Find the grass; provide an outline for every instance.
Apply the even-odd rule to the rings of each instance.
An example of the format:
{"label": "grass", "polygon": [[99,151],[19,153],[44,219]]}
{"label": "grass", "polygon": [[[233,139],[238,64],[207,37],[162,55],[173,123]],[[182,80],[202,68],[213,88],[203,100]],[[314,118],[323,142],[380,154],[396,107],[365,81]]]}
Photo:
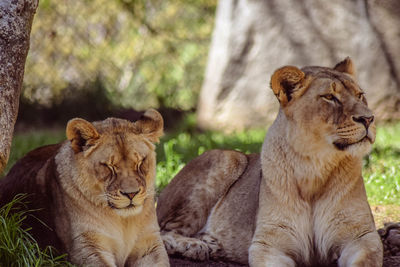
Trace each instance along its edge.
{"label": "grass", "polygon": [[364,160],[364,172],[363,172],[366,188],[370,203],[374,205],[391,204],[400,204],[400,123],[378,127],[376,142],[370,155]]}
{"label": "grass", "polygon": [[[252,153],[259,152],[266,132],[266,130],[253,130],[245,132],[228,134],[207,131],[201,132],[195,129],[195,120],[193,116],[188,116],[182,126],[172,133],[167,133],[161,140],[160,144],[157,145],[157,186],[160,190],[166,186],[175,175],[187,162],[206,151],[214,148],[235,149],[247,153]],[[371,153],[364,161],[363,175],[365,180],[365,184],[369,200],[372,205],[381,205],[400,204],[400,123],[385,125],[378,127],[377,138]],[[45,145],[59,142],[65,139],[64,129],[58,130],[42,130],[33,132],[21,133],[17,133],[14,138],[12,143],[10,159],[5,172],[6,173],[16,161],[29,151],[37,147]]]}
{"label": "grass", "polygon": [[55,256],[54,249],[48,247],[43,250],[40,249],[38,245],[29,233],[30,228],[26,229],[21,226],[23,221],[30,212],[20,208],[24,206],[24,195],[18,195],[9,203],[0,208],[0,266],[8,267],[33,266],[37,267],[42,266],[50,267],[51,266],[73,266],[64,260],[65,255]]}
{"label": "grass", "polygon": [[195,129],[195,122],[194,117],[189,116],[183,124],[183,127],[172,133],[167,134],[162,138],[160,143],[157,147],[157,188],[160,190],[166,186],[170,181],[183,167],[187,163],[192,159],[198,156],[207,150],[216,149],[233,149],[241,151],[245,153],[254,153],[259,152],[267,130],[254,130],[246,132],[227,134],[209,131],[201,132]]}
{"label": "grass", "polygon": [[[195,121],[193,116],[189,116],[179,129],[171,133],[166,134],[161,140],[157,147],[157,186],[159,190],[165,187],[175,175],[187,162],[206,151],[214,148],[235,149],[247,153],[259,152],[265,135],[266,130],[253,130],[240,133],[224,134],[216,132],[200,132],[195,129]],[[370,155],[365,158],[363,172],[367,193],[378,227],[382,227],[385,222],[392,221],[400,221],[400,123],[378,127],[377,139]],[[29,234],[29,229],[21,230],[20,224],[26,214],[18,212],[16,217],[9,217],[10,205],[2,208],[0,215],[3,229],[0,229],[0,253],[0,267],[5,266],[41,266],[48,258],[52,259],[52,252],[49,248],[41,252],[34,243],[30,243],[32,239]],[[14,164],[16,160],[34,148],[48,144],[60,142],[65,139],[64,129],[59,130],[43,130],[26,133],[17,133],[13,140],[10,158],[6,171]],[[14,246],[4,243],[5,237],[1,236],[9,233],[15,237],[15,242],[22,246],[14,251],[15,253],[25,255],[25,249],[32,250],[20,259],[10,257],[10,261],[5,265],[3,263],[2,255],[6,249]],[[19,263],[31,258],[30,254],[35,255],[37,263],[29,265]],[[45,266],[56,266],[51,261]],[[6,220],[3,218],[6,213]],[[14,231],[19,232],[14,235]]]}

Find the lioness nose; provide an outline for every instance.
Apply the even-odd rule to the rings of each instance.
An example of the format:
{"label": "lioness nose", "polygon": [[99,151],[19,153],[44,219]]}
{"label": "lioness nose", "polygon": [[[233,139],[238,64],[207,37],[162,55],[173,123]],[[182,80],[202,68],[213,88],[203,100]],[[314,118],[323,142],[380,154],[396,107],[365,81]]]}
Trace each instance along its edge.
{"label": "lioness nose", "polygon": [[121,194],[127,197],[131,200],[140,192],[140,189],[134,192],[126,192],[120,191]]}
{"label": "lioness nose", "polygon": [[353,116],[352,118],[355,122],[362,123],[366,128],[367,130],[369,126],[374,120],[374,116]]}

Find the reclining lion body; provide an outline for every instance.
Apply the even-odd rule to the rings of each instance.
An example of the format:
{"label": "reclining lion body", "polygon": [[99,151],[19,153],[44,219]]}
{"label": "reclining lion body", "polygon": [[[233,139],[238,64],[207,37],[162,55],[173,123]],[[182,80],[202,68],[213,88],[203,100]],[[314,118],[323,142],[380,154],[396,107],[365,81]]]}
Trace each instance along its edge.
{"label": "reclining lion body", "polygon": [[154,197],[155,167],[156,162],[154,148],[154,143],[162,133],[162,118],[158,112],[151,110],[135,123],[113,118],[91,124],[81,119],[71,120],[67,126],[67,136],[69,140],[57,145],[46,146],[30,152],[15,165],[4,179],[0,181],[0,205],[5,204],[19,193],[27,193],[28,209],[33,210],[24,222],[28,226],[32,227],[31,233],[42,247],[49,245],[54,246],[59,252],[68,253],[69,259],[76,264],[88,266],[169,266],[168,258],[160,236],[155,212]]}
{"label": "reclining lion body", "polygon": [[351,60],[347,58],[333,69],[318,67],[306,67],[301,70],[290,66],[278,69],[271,78],[271,86],[281,105],[277,118],[268,131],[260,155],[247,156],[236,151],[212,151],[204,154],[187,165],[172,181],[160,195],[157,213],[167,251],[171,254],[179,254],[193,259],[222,258],[255,266],[327,266],[331,265],[348,266],[382,266],[382,245],[369,207],[361,174],[362,158],[368,151],[375,138],[375,129],[372,112],[368,108],[362,91],[354,80]]}

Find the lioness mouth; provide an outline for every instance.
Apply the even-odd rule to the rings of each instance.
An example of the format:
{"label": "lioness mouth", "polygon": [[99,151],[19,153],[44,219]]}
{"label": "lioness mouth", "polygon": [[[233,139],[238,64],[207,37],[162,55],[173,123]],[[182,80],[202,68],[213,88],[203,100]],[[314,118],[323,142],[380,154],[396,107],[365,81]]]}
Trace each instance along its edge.
{"label": "lioness mouth", "polygon": [[117,207],[112,203],[108,201],[108,205],[113,209],[126,209],[135,208],[136,206],[132,203],[131,202],[128,206],[122,207],[121,208]]}
{"label": "lioness mouth", "polygon": [[367,141],[372,144],[373,142],[367,134],[363,137],[363,138],[356,142],[352,143],[343,143],[335,142],[334,144],[336,148],[342,151],[349,147],[353,145]]}

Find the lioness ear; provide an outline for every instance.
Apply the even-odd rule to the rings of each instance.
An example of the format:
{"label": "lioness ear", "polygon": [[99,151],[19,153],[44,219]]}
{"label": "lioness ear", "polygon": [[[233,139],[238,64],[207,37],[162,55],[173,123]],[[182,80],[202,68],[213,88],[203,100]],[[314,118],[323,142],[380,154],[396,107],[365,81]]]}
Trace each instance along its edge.
{"label": "lioness ear", "polygon": [[354,77],[355,77],[355,70],[354,65],[350,57],[346,57],[344,60],[336,64],[334,68],[333,69],[340,72],[346,73]]}
{"label": "lioness ear", "polygon": [[159,136],[160,138],[163,134],[163,119],[160,113],[157,111],[153,109],[149,109],[143,114],[139,120],[135,122],[135,125],[140,134],[144,135],[147,138],[152,142],[154,143],[159,142]]}
{"label": "lioness ear", "polygon": [[271,78],[271,87],[274,93],[283,107],[291,100],[294,92],[299,89],[304,79],[305,75],[301,70],[296,67],[292,66],[285,66],[275,71]]}
{"label": "lioness ear", "polygon": [[76,118],[69,121],[66,128],[66,133],[67,139],[71,141],[71,146],[75,153],[83,151],[85,146],[92,145],[94,141],[98,139],[100,136],[94,126],[89,122],[83,119]]}

